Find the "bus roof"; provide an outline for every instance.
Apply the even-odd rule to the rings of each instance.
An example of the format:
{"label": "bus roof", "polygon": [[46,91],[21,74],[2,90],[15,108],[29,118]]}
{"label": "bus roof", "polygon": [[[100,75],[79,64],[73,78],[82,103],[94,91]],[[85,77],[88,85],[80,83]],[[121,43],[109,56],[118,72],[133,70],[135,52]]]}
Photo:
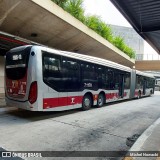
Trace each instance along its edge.
{"label": "bus roof", "polygon": [[75,59],[84,61],[93,63],[105,66],[111,67],[117,69],[123,70],[124,71],[131,72],[132,69],[123,65],[117,63],[104,59],[92,56],[86,55],[79,53],[70,52],[66,51],[63,51],[51,48],[43,46],[34,45],[24,45],[26,46],[22,46],[14,48],[10,50],[12,52],[17,51],[23,49],[27,47],[31,47],[32,46],[35,50],[36,48],[40,50],[41,50],[55,54],[62,55],[60,56],[65,56],[71,58],[75,58]]}
{"label": "bus roof", "polygon": [[131,68],[124,66],[120,64],[118,64],[114,62],[100,58],[92,56],[86,55],[79,53],[77,53],[65,51],[58,50],[45,47],[39,46],[34,46],[37,47],[42,50],[52,53],[62,55],[60,56],[65,56],[70,58],[74,58],[80,60],[93,63],[105,66],[111,67],[117,69],[119,69],[125,71],[131,72]]}
{"label": "bus roof", "polygon": [[146,77],[155,78],[152,74],[147,73],[136,70],[136,74],[141,75]]}
{"label": "bus roof", "polygon": [[20,46],[13,48],[10,50],[8,51],[11,52],[15,52],[23,50],[28,47],[32,47],[34,45],[23,45],[25,46]]}

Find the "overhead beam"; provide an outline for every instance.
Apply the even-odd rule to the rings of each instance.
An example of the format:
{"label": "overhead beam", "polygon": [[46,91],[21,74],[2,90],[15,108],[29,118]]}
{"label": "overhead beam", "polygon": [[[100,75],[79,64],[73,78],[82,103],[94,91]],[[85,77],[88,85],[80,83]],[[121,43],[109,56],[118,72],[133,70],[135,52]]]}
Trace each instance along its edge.
{"label": "overhead beam", "polygon": [[143,33],[152,32],[160,31],[160,24],[159,26],[151,27],[147,27],[142,29],[142,31]]}
{"label": "overhead beam", "polygon": [[[159,26],[160,20],[159,16],[160,14],[159,8],[160,4],[160,1],[149,1],[151,0],[146,1],[124,0],[110,0],[115,6],[123,15],[137,32],[140,36],[146,40],[155,50],[159,55],[160,53],[160,47],[158,43],[156,42],[159,40],[160,36],[156,31],[160,31],[160,24]],[[156,36],[154,35],[149,34],[154,32],[156,32]]]}
{"label": "overhead beam", "polygon": [[135,63],[135,67],[137,70],[144,71],[160,71],[160,60],[145,60],[147,61],[144,60],[142,61],[136,61]]}
{"label": "overhead beam", "polygon": [[[8,42],[16,44],[21,40],[13,38],[16,36],[21,37],[30,41],[32,41],[54,48],[62,50],[78,52],[79,53],[93,56],[102,58],[116,62],[129,67],[134,67],[135,60],[131,58],[108,41],[92,30],[86,26],[81,22],[58,6],[50,0],[12,0],[14,1],[8,0],[2,1],[0,0],[0,11],[2,11],[2,14],[0,14],[0,19],[2,15],[7,15],[2,17],[3,19],[2,23],[0,23],[0,31],[6,32],[15,36],[13,36],[12,40],[4,38],[5,37],[0,37],[2,42]],[[12,10],[12,6],[17,6]],[[25,9],[28,12],[24,12]],[[24,16],[18,16],[22,14]]]}

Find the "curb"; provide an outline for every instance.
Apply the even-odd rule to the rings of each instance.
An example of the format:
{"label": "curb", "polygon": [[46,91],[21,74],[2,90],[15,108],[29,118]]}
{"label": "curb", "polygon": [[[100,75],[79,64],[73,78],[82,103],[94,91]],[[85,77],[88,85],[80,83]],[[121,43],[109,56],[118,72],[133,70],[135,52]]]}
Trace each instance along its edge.
{"label": "curb", "polygon": [[160,124],[160,118],[158,119],[151,125],[147,128],[137,140],[130,149],[129,151],[140,151],[143,145],[152,133],[157,126],[158,125]]}
{"label": "curb", "polygon": [[0,115],[4,114],[4,113],[16,110],[18,108],[12,107],[2,107],[4,108],[0,108]]}
{"label": "curb", "polygon": [[5,97],[2,97],[0,93],[0,108],[4,108],[8,106],[6,106]]}
{"label": "curb", "polygon": [[0,93],[0,99],[4,99],[5,97],[5,93]]}
{"label": "curb", "polygon": [[[129,152],[140,151],[141,151],[144,144],[148,139],[151,135],[157,126],[160,125],[160,118],[158,119],[144,131],[141,135],[133,145],[130,149]],[[135,160],[141,158],[139,157],[125,157],[124,160]],[[155,157],[154,156],[155,160],[160,160],[160,157]],[[157,152],[158,150],[159,152],[160,148],[157,148]],[[144,157],[142,158],[146,158],[148,157]]]}

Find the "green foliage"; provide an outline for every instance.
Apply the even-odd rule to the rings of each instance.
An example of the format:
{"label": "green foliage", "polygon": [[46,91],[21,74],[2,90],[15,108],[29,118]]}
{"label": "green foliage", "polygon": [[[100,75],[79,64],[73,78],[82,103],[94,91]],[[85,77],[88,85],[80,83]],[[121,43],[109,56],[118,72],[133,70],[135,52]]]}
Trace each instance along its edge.
{"label": "green foliage", "polygon": [[61,7],[66,11],[79,20],[91,29],[93,30],[105,39],[112,43],[115,46],[125,53],[131,58],[135,58],[135,51],[131,48],[125,44],[124,39],[120,36],[118,36],[114,37],[111,27],[104,22],[102,21],[100,17],[95,15],[87,16],[84,15],[83,0],[51,0],[55,3]]}
{"label": "green foliage", "polygon": [[125,53],[131,58],[135,59],[135,51],[131,48],[126,45],[126,46],[123,51],[125,52],[123,53]]}
{"label": "green foliage", "polygon": [[118,36],[113,39],[113,44],[118,48],[125,53],[131,58],[135,58],[135,51],[131,48],[125,44],[124,39],[120,36]]}
{"label": "green foliage", "polygon": [[113,43],[117,48],[122,49],[123,49],[125,45],[124,40],[121,36],[118,36],[113,39]]}
{"label": "green foliage", "polygon": [[90,16],[86,17],[86,19],[85,24],[90,28],[100,35],[107,40],[111,42],[112,40],[112,31],[110,26],[105,24],[101,19],[101,18],[95,15]]}
{"label": "green foliage", "polygon": [[64,8],[66,3],[68,0],[50,0],[52,1],[61,7]]}
{"label": "green foliage", "polygon": [[86,21],[85,20],[84,11],[83,7],[82,3],[83,5],[83,0],[68,0],[66,3],[65,8],[63,8],[73,16],[82,22]]}

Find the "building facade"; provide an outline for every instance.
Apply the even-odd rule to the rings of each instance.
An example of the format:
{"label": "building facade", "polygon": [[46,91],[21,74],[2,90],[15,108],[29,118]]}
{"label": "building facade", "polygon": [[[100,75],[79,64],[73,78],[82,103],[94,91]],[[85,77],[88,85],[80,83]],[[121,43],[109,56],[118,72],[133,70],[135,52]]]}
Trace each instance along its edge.
{"label": "building facade", "polygon": [[125,42],[129,47],[133,48],[136,54],[144,54],[144,41],[134,29],[129,27],[120,26],[114,25],[110,25],[112,29],[113,33],[115,36],[119,36],[123,37]]}

